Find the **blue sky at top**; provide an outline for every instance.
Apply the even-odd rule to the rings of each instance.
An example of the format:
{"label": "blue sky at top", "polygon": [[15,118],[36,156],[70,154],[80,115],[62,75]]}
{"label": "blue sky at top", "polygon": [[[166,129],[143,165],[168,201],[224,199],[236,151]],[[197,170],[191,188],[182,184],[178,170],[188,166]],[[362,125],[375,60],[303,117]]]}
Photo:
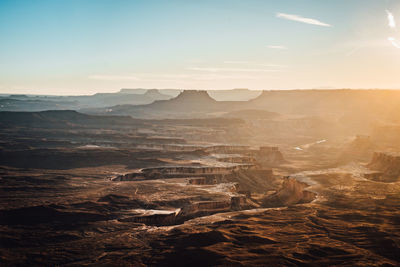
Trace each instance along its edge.
{"label": "blue sky at top", "polygon": [[[243,87],[255,89],[275,89],[333,87],[372,88],[376,87],[400,88],[400,81],[397,74],[400,66],[400,51],[386,39],[392,36],[400,40],[400,31],[388,27],[386,10],[390,11],[400,24],[400,0],[337,0],[333,1],[289,0],[272,1],[244,0],[183,1],[171,0],[116,1],[94,0],[29,0],[0,0],[0,92],[58,94],[80,94],[115,91],[121,87],[168,88],[193,88],[216,89]],[[288,19],[287,15],[295,15],[330,25],[330,27]]]}

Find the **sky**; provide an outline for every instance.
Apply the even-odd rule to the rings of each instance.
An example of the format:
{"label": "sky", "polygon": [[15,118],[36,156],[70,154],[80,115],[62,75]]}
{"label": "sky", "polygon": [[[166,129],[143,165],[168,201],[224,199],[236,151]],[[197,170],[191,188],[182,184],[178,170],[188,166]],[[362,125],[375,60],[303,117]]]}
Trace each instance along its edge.
{"label": "sky", "polygon": [[332,1],[310,0],[203,0],[199,1],[175,0],[0,0],[0,93],[53,94],[90,94],[98,92],[114,92],[122,88],[224,89],[241,88],[270,90],[277,89],[385,88],[400,89],[400,0],[336,0]]}

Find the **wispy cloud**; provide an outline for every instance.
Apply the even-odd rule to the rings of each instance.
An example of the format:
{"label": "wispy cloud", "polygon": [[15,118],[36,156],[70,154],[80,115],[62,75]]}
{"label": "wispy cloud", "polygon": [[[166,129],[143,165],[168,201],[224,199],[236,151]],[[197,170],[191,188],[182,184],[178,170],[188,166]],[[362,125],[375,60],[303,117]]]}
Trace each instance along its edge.
{"label": "wispy cloud", "polygon": [[299,22],[309,24],[326,27],[332,27],[332,25],[325,23],[315,19],[303,17],[298,15],[289,14],[283,13],[278,13],[277,12],[276,17],[285,19]]}
{"label": "wispy cloud", "polygon": [[246,75],[248,74],[242,75],[229,75],[212,73],[208,73],[206,74],[202,74],[192,75],[190,79],[188,80],[201,81],[206,81],[225,80],[251,80],[258,79],[259,77],[252,75]]}
{"label": "wispy cloud", "polygon": [[246,80],[257,79],[260,77],[255,74],[229,74],[221,73],[223,74],[206,72],[204,73],[187,74],[161,73],[144,73],[124,74],[118,75],[96,74],[88,76],[88,79],[93,80],[97,80],[115,82],[130,82],[134,81],[143,82],[175,82],[202,81],[225,80]]}
{"label": "wispy cloud", "polygon": [[267,47],[271,49],[287,49],[287,47],[282,45],[268,45]]}
{"label": "wispy cloud", "polygon": [[277,68],[282,68],[287,67],[287,65],[273,64],[259,63],[255,65],[266,67]]}
{"label": "wispy cloud", "polygon": [[394,29],[396,28],[396,23],[393,15],[390,11],[386,10],[388,22],[388,26]]}
{"label": "wispy cloud", "polygon": [[87,78],[95,80],[115,81],[132,80],[138,80],[140,79],[136,76],[130,75],[91,75]]}
{"label": "wispy cloud", "polygon": [[277,68],[288,67],[285,65],[275,64],[258,62],[250,61],[229,60],[228,60],[227,60],[222,63],[226,64],[243,65],[248,66],[252,66],[273,68]]}
{"label": "wispy cloud", "polygon": [[[396,23],[393,15],[390,11],[386,10],[388,22],[388,26],[393,29],[396,29]],[[400,43],[397,39],[393,37],[389,37],[388,40],[393,46],[400,49]]]}
{"label": "wispy cloud", "polygon": [[209,67],[191,67],[187,69],[190,70],[196,71],[213,72],[275,72],[280,70],[270,69],[251,68],[227,68]]}
{"label": "wispy cloud", "polygon": [[391,37],[388,38],[388,39],[394,47],[399,48],[400,50],[400,44],[395,38]]}
{"label": "wispy cloud", "polygon": [[223,63],[228,64],[250,64],[253,62],[248,61],[232,60],[226,60],[228,61],[224,61]]}

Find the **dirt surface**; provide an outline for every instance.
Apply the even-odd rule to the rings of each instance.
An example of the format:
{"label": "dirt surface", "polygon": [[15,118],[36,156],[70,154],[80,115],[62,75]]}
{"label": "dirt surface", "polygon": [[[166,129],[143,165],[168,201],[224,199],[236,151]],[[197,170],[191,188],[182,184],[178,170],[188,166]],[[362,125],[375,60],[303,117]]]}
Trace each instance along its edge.
{"label": "dirt surface", "polygon": [[[398,177],[397,154],[374,139],[351,136],[329,139],[314,135],[312,128],[309,134],[300,136],[282,128],[282,132],[288,139],[260,131],[258,115],[256,121],[216,123],[214,120],[176,120],[144,122],[129,127],[124,123],[110,126],[88,127],[76,124],[71,128],[65,128],[65,117],[56,129],[48,130],[47,122],[34,128],[16,123],[8,127],[3,125],[0,159],[0,261],[2,266],[258,266],[398,266],[400,262],[400,185]],[[373,156],[372,148],[382,151]]]}

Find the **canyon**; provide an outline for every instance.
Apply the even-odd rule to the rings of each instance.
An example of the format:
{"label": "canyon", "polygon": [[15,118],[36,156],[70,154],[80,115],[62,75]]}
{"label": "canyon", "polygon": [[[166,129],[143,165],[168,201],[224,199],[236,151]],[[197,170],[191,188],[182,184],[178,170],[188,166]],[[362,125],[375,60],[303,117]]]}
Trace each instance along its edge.
{"label": "canyon", "polygon": [[[143,95],[157,97],[168,94],[168,99],[158,99],[151,103],[122,103],[115,106],[101,104],[68,110],[33,111],[0,111],[0,260],[4,266],[107,266],[111,265],[136,266],[258,266],[262,265],[315,266],[345,265],[350,266],[397,266],[400,261],[400,187],[399,126],[394,113],[398,92],[369,90],[334,90],[276,91],[250,92],[239,89],[230,94],[226,91],[212,94],[204,91],[154,91],[123,89],[117,95]],[[389,105],[381,108],[377,103],[387,100]],[[119,99],[106,95],[101,99]],[[58,101],[57,97],[46,100]]]}

